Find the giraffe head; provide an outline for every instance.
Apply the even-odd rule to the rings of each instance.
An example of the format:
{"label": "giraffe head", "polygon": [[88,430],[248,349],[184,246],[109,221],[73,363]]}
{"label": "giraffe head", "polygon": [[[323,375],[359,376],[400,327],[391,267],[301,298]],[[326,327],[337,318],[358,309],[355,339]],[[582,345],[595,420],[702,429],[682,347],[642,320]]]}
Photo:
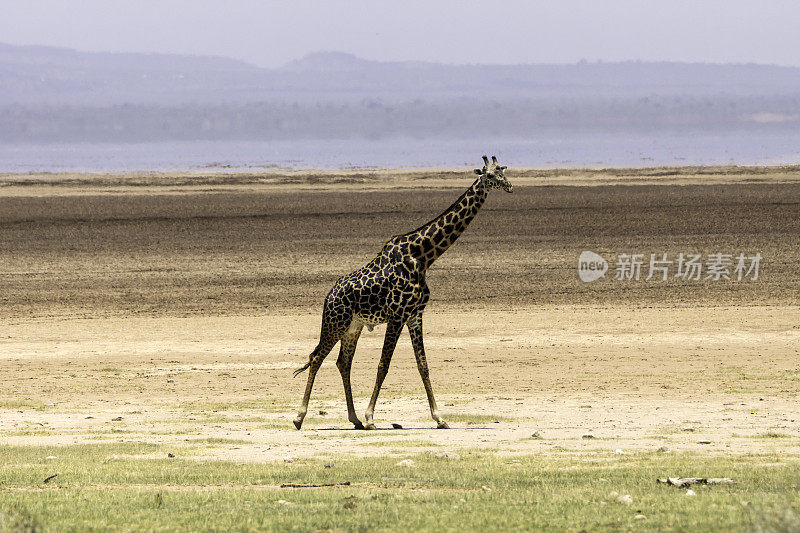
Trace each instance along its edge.
{"label": "giraffe head", "polygon": [[496,156],[492,156],[492,161],[490,164],[488,157],[484,155],[483,157],[484,165],[482,169],[475,169],[474,172],[481,176],[482,181],[488,189],[502,189],[510,193],[513,191],[513,187],[504,176],[504,172],[507,167],[499,165]]}

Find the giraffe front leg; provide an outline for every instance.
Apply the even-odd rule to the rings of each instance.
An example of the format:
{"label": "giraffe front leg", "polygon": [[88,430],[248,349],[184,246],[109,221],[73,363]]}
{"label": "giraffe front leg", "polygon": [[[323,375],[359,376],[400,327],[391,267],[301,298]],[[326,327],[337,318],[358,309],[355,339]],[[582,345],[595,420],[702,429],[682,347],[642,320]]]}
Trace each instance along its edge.
{"label": "giraffe front leg", "polygon": [[403,326],[403,321],[399,320],[390,320],[387,325],[387,329],[384,342],[375,385],[365,416],[366,423],[365,428],[369,430],[375,428],[373,420],[374,409],[376,404],[380,389],[387,373],[393,352]]}
{"label": "giraffe front leg", "polygon": [[437,424],[437,428],[442,429],[449,429],[449,425],[440,417],[430,382],[427,362],[424,349],[422,327],[422,318],[420,314],[409,321],[408,327],[418,367],[428,399],[432,418]]}

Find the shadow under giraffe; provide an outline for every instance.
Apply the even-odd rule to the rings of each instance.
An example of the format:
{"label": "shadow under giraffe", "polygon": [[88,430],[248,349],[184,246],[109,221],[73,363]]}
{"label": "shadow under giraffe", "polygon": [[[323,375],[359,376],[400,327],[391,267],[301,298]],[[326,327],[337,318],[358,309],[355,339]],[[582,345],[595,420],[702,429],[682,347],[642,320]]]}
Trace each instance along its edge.
{"label": "shadow under giraffe", "polygon": [[[323,361],[336,344],[340,342],[340,352],[336,364],[342,376],[349,419],[357,429],[375,429],[373,415],[380,389],[386,376],[395,346],[404,326],[408,327],[418,367],[428,399],[432,417],[440,429],[449,427],[439,414],[430,381],[423,341],[422,315],[430,296],[424,275],[432,263],[451,246],[472,221],[486,200],[489,190],[496,189],[512,192],[512,186],[504,176],[505,166],[500,166],[494,155],[490,164],[488,157],[483,155],[484,167],[473,171],[479,175],[474,183],[444,212],[429,222],[409,233],[391,238],[376,257],[365,266],[338,279],[324,301],[322,323],[319,343],[310,355],[308,363],[294,372],[295,376],[309,368],[309,373],[305,391],[294,425],[299,431],[306,415],[315,377]],[[371,331],[375,325],[385,323],[387,327],[374,389],[365,414],[365,426],[357,417],[353,403],[350,381],[350,372],[355,349],[363,327]]]}

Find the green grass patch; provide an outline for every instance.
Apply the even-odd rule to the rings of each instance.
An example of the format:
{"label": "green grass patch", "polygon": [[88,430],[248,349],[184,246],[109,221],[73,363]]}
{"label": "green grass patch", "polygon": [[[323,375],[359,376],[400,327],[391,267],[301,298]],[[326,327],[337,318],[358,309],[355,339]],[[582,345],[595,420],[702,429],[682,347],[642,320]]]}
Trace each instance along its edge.
{"label": "green grass patch", "polygon": [[374,432],[355,430],[344,430],[340,431],[327,431],[307,434],[305,438],[313,440],[322,440],[332,438],[338,438],[358,439],[376,437]]}
{"label": "green grass patch", "polygon": [[792,438],[793,436],[788,434],[770,431],[765,433],[753,436],[755,438],[766,439],[773,439]]}
{"label": "green grass patch", "polygon": [[409,439],[399,439],[397,440],[385,440],[370,442],[359,443],[358,445],[380,447],[437,447],[441,445],[430,441]]}
{"label": "green grass patch", "polygon": [[54,435],[53,431],[45,429],[20,429],[18,430],[14,430],[4,431],[0,432],[0,436],[4,437],[27,436],[43,436]]}
{"label": "green grass patch", "polygon": [[516,418],[492,415],[474,414],[458,414],[455,413],[444,416],[445,420],[449,423],[472,425],[479,425],[500,423],[515,422],[520,420]]}
{"label": "green grass patch", "polygon": [[[255,427],[258,429],[288,429],[293,428],[292,422],[288,421],[281,421],[277,420],[264,424],[259,424]],[[307,429],[314,424],[304,423],[304,428]]]}
{"label": "green grass patch", "polygon": [[196,412],[198,414],[206,414],[215,412],[256,410],[270,412],[275,412],[293,409],[285,401],[266,398],[253,398],[250,399],[228,402],[193,401],[181,403],[179,407],[184,410]]}
{"label": "green grass patch", "polygon": [[54,406],[52,406],[36,400],[13,398],[0,398],[0,409],[27,410],[33,410],[42,411]]}
{"label": "green grass patch", "polygon": [[150,435],[198,435],[202,434],[202,430],[195,428],[178,428],[176,429],[168,429],[148,431],[147,434]]}
{"label": "green grass patch", "polygon": [[[587,453],[580,459],[565,455],[514,457],[519,463],[510,468],[505,457],[466,452],[458,461],[423,452],[413,457],[416,467],[396,466],[397,458],[338,458],[330,469],[322,459],[262,464],[183,460],[188,450],[162,445],[132,442],[57,447],[0,446],[0,530],[123,530],[314,531],[318,530],[369,531],[455,531],[516,530],[593,531],[646,530],[736,531],[756,529],[796,531],[800,514],[800,461],[777,454],[711,457],[697,454],[635,454],[616,456],[608,452]],[[656,483],[657,477],[732,477],[736,485],[693,486],[696,496],[687,496],[685,490]],[[281,483],[338,483],[350,480],[350,487],[278,488]],[[615,495],[630,495],[632,504],[620,503]],[[43,479],[58,473],[47,485]]]}
{"label": "green grass patch", "polygon": [[238,412],[224,413],[226,412],[192,412],[190,415],[178,418],[169,418],[158,420],[152,422],[170,425],[188,425],[230,423],[247,423],[268,422],[274,420],[274,418],[263,416],[248,416]]}
{"label": "green grass patch", "polygon": [[[745,393],[749,394],[766,393],[777,390],[782,390],[788,387],[795,386],[800,379],[800,372],[796,370],[781,370],[765,368],[756,368],[740,366],[726,366],[717,370],[717,374],[725,383],[725,391],[729,393]],[[788,396],[794,397],[795,393]]]}
{"label": "green grass patch", "polygon": [[672,435],[678,435],[682,434],[686,435],[690,435],[694,433],[703,433],[704,429],[699,423],[686,422],[679,424],[669,424],[663,425],[653,432],[651,436],[662,437]]}
{"label": "green grass patch", "polygon": [[211,437],[212,438],[189,439],[186,441],[190,444],[200,444],[223,445],[229,445],[244,444],[248,445],[253,444],[253,441],[238,439],[221,438]]}

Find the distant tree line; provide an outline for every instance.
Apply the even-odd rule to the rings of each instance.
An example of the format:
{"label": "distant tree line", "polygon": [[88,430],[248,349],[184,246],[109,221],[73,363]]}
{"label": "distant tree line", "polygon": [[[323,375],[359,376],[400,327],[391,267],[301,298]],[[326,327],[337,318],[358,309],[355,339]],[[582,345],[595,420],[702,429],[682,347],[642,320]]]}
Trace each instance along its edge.
{"label": "distant tree line", "polygon": [[535,99],[510,101],[493,101],[462,99],[447,101],[410,101],[392,104],[369,100],[351,103],[288,104],[268,103],[233,105],[119,105],[103,107],[77,106],[29,106],[15,105],[0,107],[0,142],[102,142],[134,142],[176,140],[226,140],[247,139],[262,140],[382,138],[396,136],[466,138],[486,135],[523,137],[548,132],[650,132],[662,130],[724,131],[735,129],[796,129],[800,124],[800,95],[739,97],[735,96],[703,97],[661,96],[628,98]]}

